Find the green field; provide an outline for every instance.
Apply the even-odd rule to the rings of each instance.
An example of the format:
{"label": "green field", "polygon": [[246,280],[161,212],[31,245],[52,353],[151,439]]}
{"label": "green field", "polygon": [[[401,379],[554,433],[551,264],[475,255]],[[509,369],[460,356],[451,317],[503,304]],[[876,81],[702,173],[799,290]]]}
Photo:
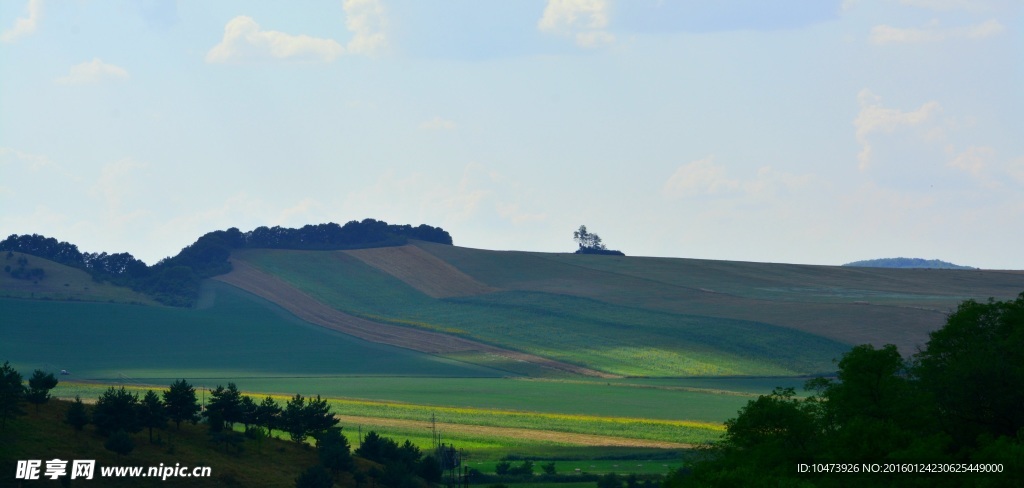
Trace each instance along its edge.
{"label": "green field", "polygon": [[379,321],[458,333],[479,340],[621,375],[668,376],[695,375],[788,375],[831,371],[835,359],[847,348],[843,344],[802,332],[758,322],[679,314],[612,304],[587,298],[552,293],[509,291],[463,298],[435,299],[345,253],[333,252],[250,250],[237,256],[284,280],[322,302],[347,313]]}
{"label": "green field", "polygon": [[0,355],[21,370],[43,369],[48,371],[69,370],[76,379],[140,382],[161,384],[183,376],[197,382],[207,378],[231,378],[240,382],[245,378],[314,378],[359,375],[495,377],[506,373],[399,348],[364,341],[303,322],[271,303],[222,283],[209,282],[205,302],[211,305],[198,309],[187,309],[104,303],[0,299]]}

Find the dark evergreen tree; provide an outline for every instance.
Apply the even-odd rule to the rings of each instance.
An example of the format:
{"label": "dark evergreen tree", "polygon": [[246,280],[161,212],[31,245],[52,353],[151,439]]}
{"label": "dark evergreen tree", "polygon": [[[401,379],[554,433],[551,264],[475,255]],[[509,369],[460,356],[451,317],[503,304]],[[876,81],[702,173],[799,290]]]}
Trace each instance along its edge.
{"label": "dark evergreen tree", "polygon": [[198,421],[201,408],[198,401],[194,387],[185,380],[181,379],[171,384],[169,389],[163,392],[163,397],[166,414],[171,421],[175,422],[178,430],[180,430],[180,424],[184,421],[192,422],[194,424]]}
{"label": "dark evergreen tree", "polygon": [[85,406],[78,395],[76,395],[75,400],[69,407],[65,417],[65,422],[73,427],[76,432],[83,430],[84,426],[89,423],[89,416]]}
{"label": "dark evergreen tree", "polygon": [[308,435],[307,420],[305,405],[305,400],[301,395],[297,394],[286,404],[281,416],[281,428],[285,431],[289,433],[291,439],[297,443],[304,443]]}
{"label": "dark evergreen tree", "polygon": [[281,419],[282,409],[272,397],[268,396],[257,406],[255,423],[267,429],[268,436],[272,437],[273,429],[278,427]]}
{"label": "dark evergreen tree", "polygon": [[239,420],[244,426],[246,431],[248,431],[251,425],[257,425],[257,418],[258,406],[250,396],[245,395],[241,397],[240,404],[240,413]]}
{"label": "dark evergreen tree", "polygon": [[351,454],[350,446],[347,439],[342,433],[340,428],[330,428],[323,433],[319,441],[318,452],[321,464],[335,473],[344,471],[349,472],[353,470],[354,464]]}
{"label": "dark evergreen tree", "polygon": [[330,410],[330,407],[326,400],[317,395],[316,399],[309,398],[303,410],[304,424],[308,436],[315,437],[319,446],[319,440],[322,434],[339,423],[339,421]]}
{"label": "dark evergreen tree", "polygon": [[29,380],[29,389],[26,398],[29,402],[34,404],[37,414],[40,405],[47,402],[50,398],[49,391],[56,387],[58,381],[52,373],[46,373],[41,370],[37,369]]}
{"label": "dark evergreen tree", "polygon": [[23,415],[24,411],[20,408],[26,394],[26,389],[23,383],[23,379],[20,373],[15,370],[6,360],[4,364],[0,369],[0,430],[5,430],[7,418],[19,415]]}
{"label": "dark evergreen tree", "polygon": [[142,427],[139,416],[139,399],[137,395],[129,392],[123,387],[116,389],[110,387],[99,398],[93,410],[93,423],[100,434],[106,436],[110,435],[120,430],[130,433],[141,431]]}
{"label": "dark evergreen tree", "polygon": [[234,383],[228,383],[227,389],[219,385],[212,391],[210,400],[203,415],[209,419],[226,423],[230,428],[236,422],[242,421],[242,414],[241,395]]}
{"label": "dark evergreen tree", "polygon": [[168,418],[165,406],[158,395],[152,390],[148,390],[140,405],[140,421],[142,426],[148,429],[149,443],[153,443],[153,428],[162,429],[166,428]]}

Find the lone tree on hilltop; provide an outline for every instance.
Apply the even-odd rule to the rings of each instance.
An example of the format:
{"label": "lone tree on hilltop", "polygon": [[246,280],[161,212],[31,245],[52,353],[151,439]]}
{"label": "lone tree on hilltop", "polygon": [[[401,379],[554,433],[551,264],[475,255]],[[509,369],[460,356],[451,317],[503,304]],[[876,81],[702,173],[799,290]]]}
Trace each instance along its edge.
{"label": "lone tree on hilltop", "polygon": [[577,254],[603,254],[625,256],[621,251],[607,249],[599,235],[589,232],[585,225],[581,225],[578,230],[574,231],[573,238],[578,244],[578,249],[574,252]]}

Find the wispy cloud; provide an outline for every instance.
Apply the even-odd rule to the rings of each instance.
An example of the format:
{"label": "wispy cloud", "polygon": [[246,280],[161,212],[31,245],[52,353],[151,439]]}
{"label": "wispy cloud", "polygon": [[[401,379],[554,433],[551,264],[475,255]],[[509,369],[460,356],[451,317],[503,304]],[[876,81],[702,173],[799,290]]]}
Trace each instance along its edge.
{"label": "wispy cloud", "polygon": [[225,63],[254,58],[267,57],[278,59],[294,59],[329,62],[343,54],[344,47],[332,39],[317,38],[305,35],[294,35],[272,30],[261,30],[259,24],[252,18],[244,15],[233,18],[225,25],[223,40],[208,52],[205,59],[207,63]]}
{"label": "wispy cloud", "polygon": [[881,102],[881,98],[866,89],[862,89],[858,95],[858,99],[861,109],[854,121],[856,139],[861,146],[861,150],[858,155],[859,169],[865,170],[872,164],[873,150],[869,136],[876,132],[891,133],[902,127],[917,126],[931,119],[941,108],[937,101],[926,102],[917,110],[906,112],[891,108],[884,107]]}
{"label": "wispy cloud", "polygon": [[36,30],[41,11],[42,0],[29,0],[26,7],[27,17],[21,17],[16,20],[14,26],[0,33],[0,41],[7,43],[13,42],[19,38],[31,34]]}
{"label": "wispy cloud", "polygon": [[549,0],[538,24],[539,30],[573,37],[577,45],[590,48],[608,44],[615,40],[614,36],[607,31],[610,18],[608,0]]}
{"label": "wispy cloud", "polygon": [[732,178],[728,176],[726,167],[716,162],[712,155],[680,166],[662,186],[662,195],[668,198],[681,198],[705,195],[736,195],[754,198],[772,197],[779,193],[803,187],[811,181],[811,175],[796,175],[778,171],[768,166],[761,167],[753,177],[744,179]]}
{"label": "wispy cloud", "polygon": [[909,6],[933,10],[948,11],[952,10],[979,11],[990,10],[994,7],[991,3],[985,0],[900,0],[901,4]]}
{"label": "wispy cloud", "polygon": [[457,128],[457,124],[450,120],[444,119],[439,116],[435,116],[435,117],[420,124],[420,129],[431,130],[453,130]]}
{"label": "wispy cloud", "polygon": [[955,39],[970,40],[982,39],[997,36],[1003,32],[1006,28],[994,18],[984,22],[972,25],[957,27],[943,28],[936,19],[923,28],[900,28],[887,25],[880,25],[873,28],[870,37],[870,41],[875,44],[936,42]]}
{"label": "wispy cloud", "polygon": [[348,51],[353,54],[374,55],[386,47],[386,38],[385,29],[387,25],[387,18],[385,9],[379,0],[345,0],[342,7],[346,15],[345,26],[353,35],[347,45]]}
{"label": "wispy cloud", "polygon": [[130,74],[123,68],[112,64],[104,63],[100,58],[95,58],[91,61],[82,63],[71,67],[68,75],[55,79],[55,83],[69,85],[91,83],[95,83],[105,79],[114,79],[127,78]]}

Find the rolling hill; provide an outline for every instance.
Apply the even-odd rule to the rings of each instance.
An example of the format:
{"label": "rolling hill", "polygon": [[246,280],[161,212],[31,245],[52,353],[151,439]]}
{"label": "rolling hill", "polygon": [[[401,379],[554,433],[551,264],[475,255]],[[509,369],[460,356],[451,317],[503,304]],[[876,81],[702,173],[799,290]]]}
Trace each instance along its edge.
{"label": "rolling hill", "polygon": [[[659,258],[619,257],[476,250],[416,241],[404,246],[326,252],[275,250],[234,251],[231,259],[243,269],[254,268],[301,295],[349,316],[424,332],[449,334],[453,343],[467,339],[616,375],[639,376],[778,375],[811,374],[830,370],[833,360],[854,343],[895,344],[907,355],[926,342],[928,332],[941,326],[945,317],[961,300],[1011,297],[1024,288],[1024,275],[1016,272],[940,270],[890,270]],[[483,353],[478,346],[438,352],[476,363]],[[238,282],[235,272],[219,279]]]}
{"label": "rolling hill", "polygon": [[[237,249],[230,253],[234,271],[205,282],[199,306],[187,310],[162,307],[131,291],[91,280],[81,271],[28,255],[47,271],[40,283],[0,276],[0,290],[6,347],[0,346],[0,354],[34,364],[52,364],[106,378],[126,377],[171,378],[187,370],[219,377],[385,374],[389,375],[583,377],[786,376],[828,373],[835,359],[856,343],[895,344],[906,354],[912,353],[962,299],[1010,298],[1024,288],[1024,273],[1002,271],[862,268],[481,250],[412,240],[403,246],[342,250]],[[187,343],[209,352],[188,363],[158,345]],[[332,359],[302,352],[303,361],[277,360],[275,351],[320,350],[327,344],[339,351]],[[277,336],[308,337],[306,344],[282,342]],[[28,332],[54,337],[52,343],[33,342]],[[131,366],[104,361],[127,356]],[[386,351],[393,361],[375,363]]]}

